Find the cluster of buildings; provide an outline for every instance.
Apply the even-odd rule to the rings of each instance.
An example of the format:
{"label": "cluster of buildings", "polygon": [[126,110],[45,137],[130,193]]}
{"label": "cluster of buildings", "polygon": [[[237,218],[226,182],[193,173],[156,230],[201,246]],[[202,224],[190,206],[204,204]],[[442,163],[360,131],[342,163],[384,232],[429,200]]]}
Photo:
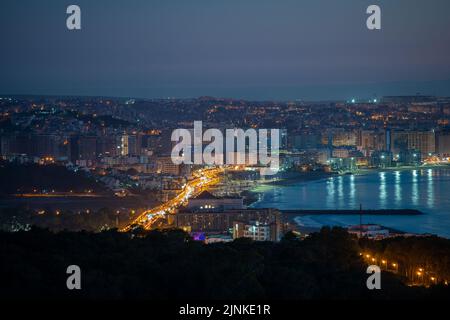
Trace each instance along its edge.
{"label": "cluster of buildings", "polygon": [[[360,168],[383,168],[397,166],[413,166],[425,163],[448,163],[450,158],[450,99],[428,96],[386,97],[377,100],[324,103],[284,102],[256,102],[206,97],[195,99],[170,99],[150,100],[87,98],[0,98],[0,155],[3,159],[36,162],[40,163],[59,162],[102,172],[101,180],[113,189],[124,188],[132,181],[133,185],[143,189],[176,190],[182,186],[183,180],[176,186],[166,181],[172,177],[188,179],[192,170],[191,166],[173,164],[170,155],[173,145],[170,134],[176,128],[192,128],[194,121],[202,120],[205,128],[217,128],[221,130],[232,128],[276,128],[280,130],[280,159],[283,170],[295,167],[306,171],[318,168],[335,171],[354,171]],[[118,172],[129,172],[127,180]]]}
{"label": "cluster of buildings", "polygon": [[[355,99],[345,102],[308,103],[300,101],[286,102],[265,101],[261,102],[205,97],[194,99],[151,99],[147,100],[88,98],[57,98],[53,97],[29,98],[0,97],[0,156],[3,160],[40,163],[41,164],[56,163],[87,171],[118,195],[126,195],[129,189],[151,190],[158,194],[161,201],[166,201],[178,193],[190,178],[195,166],[174,164],[170,155],[173,145],[171,134],[175,128],[193,128],[194,121],[202,121],[204,129],[260,128],[280,130],[280,162],[282,169],[301,169],[305,171],[318,169],[345,172],[365,168],[384,168],[398,166],[414,166],[426,163],[439,164],[450,162],[450,98],[423,96],[387,97],[362,101]],[[173,224],[210,241],[221,241],[243,236],[258,240],[278,240],[282,232],[280,213],[272,209],[246,209],[241,198],[217,197],[205,192],[177,214]],[[251,184],[258,176],[245,175],[239,184],[225,186],[229,190]]]}
{"label": "cluster of buildings", "polygon": [[180,210],[173,218],[173,222],[174,226],[192,234],[196,237],[208,243],[223,241],[230,241],[234,239],[243,237],[258,241],[280,241],[283,231],[283,224],[281,214],[277,209],[261,209],[245,208],[243,204],[243,199],[239,197],[217,197],[205,190],[195,198],[191,199],[186,207]]}
{"label": "cluster of buildings", "polygon": [[172,164],[169,156],[172,148],[171,133],[176,128],[193,128],[193,122],[202,120],[204,128],[215,128],[222,130],[233,128],[275,128],[281,130],[280,146],[286,164],[309,165],[327,165],[336,170],[352,170],[358,167],[385,167],[401,165],[415,165],[424,162],[448,162],[450,155],[450,99],[427,96],[402,96],[362,101],[353,98],[347,102],[316,103],[294,102],[259,102],[203,97],[196,99],[169,99],[149,100],[86,98],[1,98],[0,103],[0,155],[4,158],[12,158],[22,155],[39,158],[47,157],[85,167],[114,167],[120,170],[134,169],[139,172],[184,175],[186,169]]}
{"label": "cluster of buildings", "polygon": [[342,170],[353,171],[359,168],[383,168],[397,166],[412,166],[419,165],[425,162],[436,163],[449,163],[450,155],[450,130],[446,129],[436,130],[427,130],[391,129],[387,128],[372,130],[359,129],[351,130],[335,129],[331,128],[325,132],[316,134],[306,133],[294,134],[291,139],[291,150],[290,157],[295,159],[297,164],[315,164],[328,165],[334,170]]}
{"label": "cluster of buildings", "polygon": [[430,234],[424,234],[408,233],[395,230],[386,227],[378,224],[368,223],[370,224],[353,225],[347,228],[348,233],[353,235],[359,238],[366,238],[374,240],[382,240],[388,238],[392,238],[401,236],[402,237],[416,237],[421,236],[423,237],[430,236]]}

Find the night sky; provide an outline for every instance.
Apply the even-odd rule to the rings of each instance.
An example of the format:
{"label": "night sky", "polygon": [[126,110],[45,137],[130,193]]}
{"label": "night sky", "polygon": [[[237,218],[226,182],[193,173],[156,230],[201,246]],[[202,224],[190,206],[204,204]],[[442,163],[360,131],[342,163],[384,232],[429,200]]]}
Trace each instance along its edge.
{"label": "night sky", "polygon": [[[321,100],[357,98],[368,98],[385,95],[422,94],[450,95],[450,0],[444,0],[164,0],[52,0],[0,0],[0,94],[39,94],[117,96],[150,98],[169,97],[193,97],[205,95],[253,99],[292,99]],[[66,6],[77,3],[82,9],[82,31],[69,31],[66,27]],[[382,10],[382,31],[369,31],[366,27],[366,8],[371,4],[379,4]]]}

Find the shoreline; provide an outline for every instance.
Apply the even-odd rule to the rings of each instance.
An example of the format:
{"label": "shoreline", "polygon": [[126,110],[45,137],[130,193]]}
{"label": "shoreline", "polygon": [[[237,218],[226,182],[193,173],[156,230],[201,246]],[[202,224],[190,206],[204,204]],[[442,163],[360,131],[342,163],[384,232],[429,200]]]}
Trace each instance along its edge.
{"label": "shoreline", "polygon": [[260,182],[259,185],[278,186],[282,186],[291,185],[300,182],[306,182],[319,180],[328,178],[341,175],[336,172],[312,171],[310,172],[286,172],[280,177],[275,180],[263,181]]}
{"label": "shoreline", "polygon": [[379,216],[386,215],[408,216],[421,215],[426,214],[420,210],[412,209],[373,209],[355,210],[339,209],[335,210],[331,209],[294,209],[292,210],[279,210],[285,215],[293,215],[297,216],[308,215],[381,215]]}
{"label": "shoreline", "polygon": [[[298,218],[317,215],[361,215],[396,216],[413,216],[426,214],[420,210],[410,209],[394,209],[364,210],[344,210],[346,209],[338,210],[311,210],[307,209],[305,210],[299,209],[297,210],[280,210],[283,216],[283,220],[287,223],[295,226],[295,229],[302,233],[307,233],[318,232],[321,228],[327,226],[324,225],[317,227],[301,225],[297,220]],[[384,227],[394,233],[399,234],[405,234],[408,232],[401,230],[388,227]]]}
{"label": "shoreline", "polygon": [[315,181],[320,181],[320,180],[348,175],[356,175],[360,176],[367,175],[379,172],[406,171],[429,169],[450,169],[450,165],[444,164],[438,165],[412,166],[407,166],[388,168],[377,168],[359,169],[353,173],[323,172],[306,172],[308,173],[295,172],[290,176],[273,181],[261,182],[249,189],[242,192],[248,194],[247,205],[251,207],[258,202],[259,195],[265,192],[256,190],[260,187],[268,187],[272,186],[279,187],[291,186],[300,183]]}
{"label": "shoreline", "polygon": [[391,167],[385,168],[369,168],[359,169],[354,172],[349,172],[341,173],[333,171],[333,172],[316,171],[304,172],[287,172],[291,174],[274,181],[262,182],[261,185],[279,185],[281,186],[294,184],[298,182],[303,182],[314,181],[324,179],[331,177],[339,176],[352,175],[364,175],[379,172],[406,171],[429,169],[450,169],[450,164],[440,164],[438,165],[434,164],[432,165],[410,166]]}
{"label": "shoreline", "polygon": [[[309,218],[314,219],[315,215],[333,216],[337,219],[342,216],[343,221],[354,220],[350,217],[344,218],[346,216],[356,216],[360,214],[359,210],[352,208],[350,210],[341,208],[332,208],[328,209],[317,206],[313,209],[303,209],[296,206],[292,209],[283,205],[283,209],[278,208],[283,214],[284,219],[295,227],[299,232],[304,233],[318,231],[323,225],[313,223],[309,224]],[[391,209],[377,209],[377,207],[370,208],[371,210],[363,209],[363,217],[367,215],[374,216],[373,220],[385,221],[385,217],[400,220],[404,218],[409,221],[409,217],[423,217],[429,213],[422,209],[414,210],[416,208],[408,209],[408,203],[404,203],[403,208]],[[446,170],[450,169],[450,165],[427,165],[416,167],[402,167],[379,169],[364,169],[354,173],[356,175],[365,176],[376,175],[380,172],[386,172],[393,175],[395,171],[400,171],[407,173],[415,170],[425,172],[422,174],[427,174],[426,170]],[[271,192],[270,188],[280,188],[280,184],[272,187],[269,185],[260,188],[256,187],[251,190],[256,201],[252,201],[251,207],[277,207],[267,199],[262,196],[267,192]],[[430,234],[436,234],[443,237],[448,237],[447,233],[444,235],[436,230],[430,230],[416,231],[412,230],[410,226],[405,226],[406,229],[402,228],[402,224],[391,225],[389,223],[386,228],[393,228],[397,231],[405,233]],[[321,179],[311,179],[307,180],[301,179],[296,179],[296,181],[284,185],[289,187],[296,183],[303,188],[308,188],[301,182],[306,182]],[[340,173],[337,177],[348,175]],[[304,225],[300,220],[304,217]],[[424,218],[419,218],[421,222]],[[377,220],[376,216],[380,217]]]}
{"label": "shoreline", "polygon": [[450,164],[440,164],[438,165],[434,164],[432,165],[410,166],[393,167],[383,168],[374,168],[360,169],[354,174],[367,174],[375,172],[382,172],[403,171],[421,170],[426,169],[450,169]]}

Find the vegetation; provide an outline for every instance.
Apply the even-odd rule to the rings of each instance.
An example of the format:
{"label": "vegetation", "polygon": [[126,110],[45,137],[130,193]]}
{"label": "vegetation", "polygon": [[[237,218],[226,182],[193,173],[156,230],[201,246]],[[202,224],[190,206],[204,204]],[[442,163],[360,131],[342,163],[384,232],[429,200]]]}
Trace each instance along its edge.
{"label": "vegetation", "polygon": [[85,172],[80,171],[74,172],[69,170],[65,167],[57,164],[51,165],[25,164],[11,163],[0,163],[0,195],[7,195],[25,193],[41,192],[45,191],[50,192],[54,190],[58,192],[84,192],[91,189],[94,192],[105,192],[106,188],[92,178],[87,176]]}
{"label": "vegetation", "polygon": [[33,226],[54,231],[85,231],[94,232],[100,230],[106,230],[123,226],[131,220],[130,212],[124,210],[118,213],[108,208],[104,208],[97,210],[81,210],[77,211],[65,210],[53,210],[49,208],[45,210],[30,210],[23,208],[2,208],[0,211],[0,230],[11,231],[26,230]]}
{"label": "vegetation", "polygon": [[[325,228],[302,241],[289,233],[280,243],[262,242],[253,242],[248,239],[238,239],[232,242],[206,245],[192,240],[187,234],[179,230],[154,231],[129,234],[112,231],[98,233],[70,232],[53,233],[45,230],[34,228],[27,232],[0,232],[0,269],[3,279],[0,288],[0,297],[17,298],[92,298],[97,299],[140,298],[161,300],[198,299],[345,299],[448,297],[448,287],[409,287],[403,284],[398,276],[390,273],[382,273],[382,290],[368,290],[366,286],[366,265],[359,254],[360,248],[356,239],[340,228]],[[69,291],[66,287],[66,267],[75,264],[80,266],[82,274],[82,290]]]}
{"label": "vegetation", "polygon": [[406,238],[404,237],[390,238],[379,241],[372,241],[365,239],[360,240],[360,245],[363,252],[372,256],[383,265],[392,269],[392,265],[395,264],[398,274],[405,277],[408,283],[430,285],[440,283],[450,282],[450,240],[433,236],[427,237],[414,237]]}

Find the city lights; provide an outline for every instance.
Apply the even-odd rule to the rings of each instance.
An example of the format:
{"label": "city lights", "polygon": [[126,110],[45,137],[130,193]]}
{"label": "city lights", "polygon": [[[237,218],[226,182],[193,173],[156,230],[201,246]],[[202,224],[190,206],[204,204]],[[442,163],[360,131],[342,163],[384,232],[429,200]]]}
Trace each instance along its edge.
{"label": "city lights", "polygon": [[[92,0],[73,5],[41,0],[30,6],[11,0],[0,9],[3,40],[0,79],[0,265],[4,278],[0,287],[0,300],[20,302],[18,313],[35,301],[48,314],[54,310],[44,304],[70,304],[65,310],[77,311],[76,301],[87,302],[118,315],[122,306],[129,319],[133,310],[150,317],[210,319],[227,317],[280,318],[279,312],[306,318],[303,301],[323,300],[315,313],[328,309],[334,313],[349,301],[424,300],[450,298],[450,201],[450,41],[450,1],[390,1],[388,6],[351,1],[217,1],[162,1],[105,2]],[[378,303],[371,303],[365,312],[385,316]],[[365,316],[348,307],[344,316]],[[423,305],[414,301],[412,310]],[[101,302],[112,301],[112,309]],[[337,302],[329,309],[325,302]]]}

